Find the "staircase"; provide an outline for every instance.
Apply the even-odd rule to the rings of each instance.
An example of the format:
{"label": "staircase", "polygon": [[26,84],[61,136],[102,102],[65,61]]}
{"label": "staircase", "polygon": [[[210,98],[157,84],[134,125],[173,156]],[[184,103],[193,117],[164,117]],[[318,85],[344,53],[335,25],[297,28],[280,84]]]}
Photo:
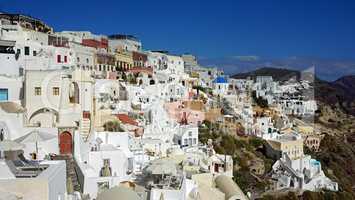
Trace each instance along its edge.
{"label": "staircase", "polygon": [[87,135],[85,136],[89,135],[91,126],[91,122],[89,118],[82,118],[80,126],[80,133],[83,135]]}
{"label": "staircase", "polygon": [[[66,162],[66,175],[68,180],[70,177],[72,184],[74,192],[75,191],[81,191],[81,187],[79,182],[78,181],[77,172],[76,174],[75,166],[75,162],[72,155],[68,154],[69,155],[56,155],[51,157],[52,160],[65,160]],[[67,187],[68,192],[71,192],[69,187],[68,189]]]}

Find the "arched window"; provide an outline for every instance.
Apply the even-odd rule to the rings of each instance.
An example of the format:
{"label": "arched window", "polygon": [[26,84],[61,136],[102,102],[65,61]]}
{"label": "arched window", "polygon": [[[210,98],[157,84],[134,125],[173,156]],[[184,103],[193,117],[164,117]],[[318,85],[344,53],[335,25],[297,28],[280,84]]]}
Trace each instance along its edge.
{"label": "arched window", "polygon": [[1,129],[0,132],[0,141],[3,141],[4,139],[4,129]]}
{"label": "arched window", "polygon": [[79,88],[77,83],[76,82],[72,82],[70,85],[69,95],[69,99],[70,103],[74,103],[79,104]]}

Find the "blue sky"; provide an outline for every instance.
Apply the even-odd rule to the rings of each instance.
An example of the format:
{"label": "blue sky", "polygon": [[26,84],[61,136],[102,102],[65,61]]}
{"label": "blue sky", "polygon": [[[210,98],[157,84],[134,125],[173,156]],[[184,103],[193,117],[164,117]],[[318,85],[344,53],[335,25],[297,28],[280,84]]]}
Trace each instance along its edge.
{"label": "blue sky", "polygon": [[[45,0],[0,0],[0,11],[6,12],[27,14],[40,19],[54,27],[55,31],[70,30],[87,30],[99,34],[123,33],[136,35],[143,43],[144,49],[157,50],[167,50],[175,54],[190,53],[198,56],[202,64],[209,66],[216,66],[231,74],[255,69],[266,64],[271,66],[298,69],[307,68],[314,64],[319,77],[328,80],[334,80],[344,75],[355,74],[355,0],[243,0],[221,0],[217,1],[201,0],[140,0],[136,1],[124,0],[63,0],[59,1]],[[257,61],[245,60],[238,60],[245,57],[258,59]]]}
{"label": "blue sky", "polygon": [[312,56],[326,58],[355,58],[355,1],[349,0],[298,0],[294,1],[276,0],[247,0],[243,1],[231,0],[208,1],[180,0],[176,1],[158,0],[147,1],[141,0],[132,1],[108,0],[93,1],[87,0],[63,0],[59,1],[43,0],[1,0],[0,9],[4,12],[11,12],[27,14],[42,19],[58,31],[65,30],[87,30],[101,34],[122,33],[135,34],[141,39],[146,49],[165,49],[175,53],[189,52],[204,58],[244,55],[255,55],[272,58],[298,56]]}

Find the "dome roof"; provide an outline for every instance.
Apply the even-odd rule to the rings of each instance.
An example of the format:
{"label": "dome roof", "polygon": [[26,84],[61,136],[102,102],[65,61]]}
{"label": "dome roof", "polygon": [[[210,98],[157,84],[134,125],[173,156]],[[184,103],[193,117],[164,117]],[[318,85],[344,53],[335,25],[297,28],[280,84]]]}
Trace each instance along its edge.
{"label": "dome roof", "polygon": [[226,79],[226,78],[220,76],[216,78],[213,82],[214,83],[228,83]]}

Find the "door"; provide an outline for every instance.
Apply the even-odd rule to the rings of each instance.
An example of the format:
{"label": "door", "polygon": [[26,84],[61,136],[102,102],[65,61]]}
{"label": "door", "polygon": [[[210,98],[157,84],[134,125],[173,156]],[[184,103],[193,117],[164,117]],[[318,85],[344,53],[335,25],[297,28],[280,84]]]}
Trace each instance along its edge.
{"label": "door", "polygon": [[61,133],[59,137],[60,154],[71,154],[72,152],[72,136],[69,132],[65,131],[66,132]]}

